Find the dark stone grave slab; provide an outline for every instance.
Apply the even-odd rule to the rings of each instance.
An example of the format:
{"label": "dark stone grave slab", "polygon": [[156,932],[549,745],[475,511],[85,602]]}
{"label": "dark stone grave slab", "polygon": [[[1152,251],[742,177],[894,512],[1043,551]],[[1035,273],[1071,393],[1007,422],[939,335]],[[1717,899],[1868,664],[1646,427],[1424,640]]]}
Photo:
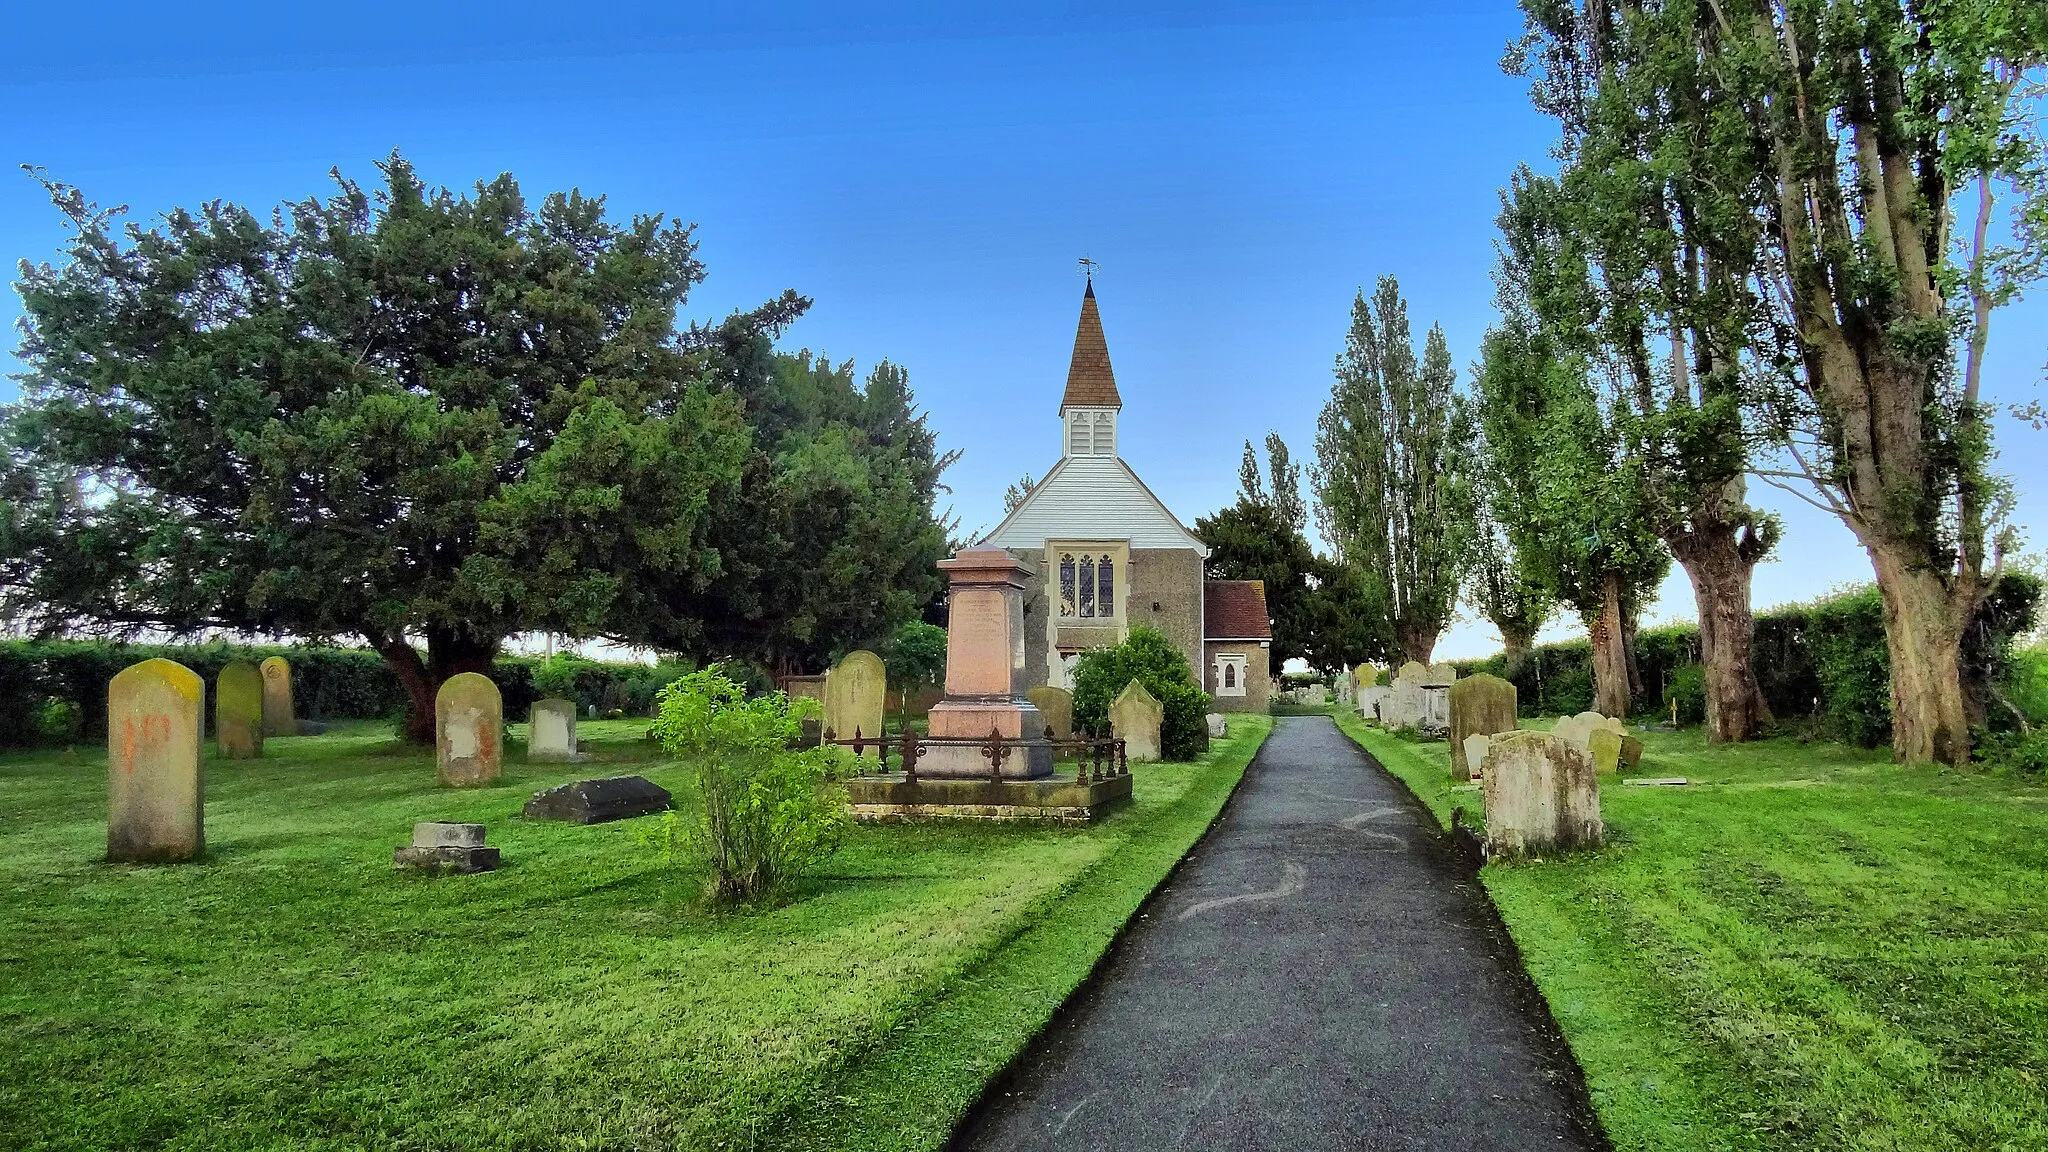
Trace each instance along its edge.
{"label": "dark stone grave slab", "polygon": [[671,794],[641,776],[618,776],[578,781],[536,793],[524,807],[525,818],[558,820],[590,824],[629,818],[666,810],[671,807]]}

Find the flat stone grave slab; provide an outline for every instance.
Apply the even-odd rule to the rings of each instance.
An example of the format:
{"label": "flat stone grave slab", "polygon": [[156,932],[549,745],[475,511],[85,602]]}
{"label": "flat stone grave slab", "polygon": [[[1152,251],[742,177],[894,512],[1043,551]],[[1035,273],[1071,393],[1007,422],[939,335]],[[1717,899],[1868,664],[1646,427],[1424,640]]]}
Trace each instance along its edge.
{"label": "flat stone grave slab", "polygon": [[567,821],[586,825],[635,817],[669,809],[673,798],[668,791],[639,776],[617,776],[572,782],[534,794],[523,810],[525,818]]}

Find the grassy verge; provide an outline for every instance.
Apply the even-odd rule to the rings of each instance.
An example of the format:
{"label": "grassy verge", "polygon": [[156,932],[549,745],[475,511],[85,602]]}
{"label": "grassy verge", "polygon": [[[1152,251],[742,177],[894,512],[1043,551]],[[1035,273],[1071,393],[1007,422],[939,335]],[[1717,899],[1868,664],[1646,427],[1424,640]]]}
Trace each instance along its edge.
{"label": "grassy verge", "polygon": [[[689,798],[689,774],[637,738],[644,723],[583,724],[599,762],[570,766],[509,764],[501,787],[456,793],[436,788],[430,755],[390,746],[386,726],[349,726],[327,736],[273,740],[264,761],[208,763],[208,859],[171,869],[103,865],[104,765],[99,755],[0,759],[0,1148],[742,1148],[763,1146],[781,1118],[814,1106],[832,1083],[951,1010],[974,1030],[949,1038],[963,1066],[995,1068],[1041,1018],[1005,1002],[976,1007],[983,973],[1019,972],[1031,987],[1085,971],[1112,931],[1113,888],[1157,882],[1229,793],[1266,729],[1249,723],[1200,764],[1138,767],[1134,804],[1089,829],[925,825],[861,828],[799,900],[765,912],[719,915],[696,902],[702,876],[660,868],[630,822],[584,828],[517,819],[531,791],[582,776],[634,770]],[[389,853],[421,819],[481,820],[506,858],[498,873],[432,880],[393,873]]]}
{"label": "grassy verge", "polygon": [[[2048,1149],[2048,835],[2048,792],[2036,783],[1892,765],[1880,752],[1784,741],[1708,749],[1697,732],[1646,735],[1645,773],[1690,777],[1688,788],[1645,788],[1604,780],[1602,803],[1612,842],[1604,851],[1572,859],[1485,868],[1480,874],[1580,1060],[1605,1127],[1620,1149]],[[1477,794],[1450,792],[1448,744],[1412,744],[1351,721],[1343,726],[1444,819],[1454,803],[1478,813]]]}

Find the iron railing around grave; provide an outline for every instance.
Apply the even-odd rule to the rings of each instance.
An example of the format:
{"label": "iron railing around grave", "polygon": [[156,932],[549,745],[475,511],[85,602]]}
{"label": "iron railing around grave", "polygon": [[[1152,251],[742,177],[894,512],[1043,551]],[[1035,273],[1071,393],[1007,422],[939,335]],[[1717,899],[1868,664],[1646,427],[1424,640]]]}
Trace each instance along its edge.
{"label": "iron railing around grave", "polygon": [[[906,784],[917,782],[916,763],[933,746],[975,747],[990,765],[989,779],[1001,780],[1001,769],[1016,749],[1028,742],[1004,737],[993,727],[987,738],[931,737],[906,729],[892,739]],[[1071,758],[1077,762],[1076,783],[1082,785],[1130,774],[1124,740],[1115,738],[1054,739],[1049,732],[1045,742],[1051,745],[1056,760]],[[867,751],[876,752],[875,772],[888,775],[892,740],[887,734],[867,736],[858,729],[851,739],[839,739],[831,727],[823,730],[821,743],[853,749],[858,774],[868,774]]]}

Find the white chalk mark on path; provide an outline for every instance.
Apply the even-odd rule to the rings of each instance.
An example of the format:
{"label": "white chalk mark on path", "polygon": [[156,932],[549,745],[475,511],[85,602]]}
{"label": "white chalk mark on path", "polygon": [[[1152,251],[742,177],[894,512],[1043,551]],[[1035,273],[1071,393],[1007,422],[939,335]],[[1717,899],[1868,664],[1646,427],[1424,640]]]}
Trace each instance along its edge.
{"label": "white chalk mark on path", "polygon": [[1076,1114],[1100,1093],[1095,1091],[1086,1095],[1063,1114],[1058,1122],[1052,1129],[1050,1134],[1056,1137],[1061,1133]]}
{"label": "white chalk mark on path", "polygon": [[1297,863],[1287,862],[1284,868],[1284,876],[1280,885],[1272,890],[1211,899],[1196,903],[1180,913],[1176,919],[1183,922],[1203,912],[1240,903],[1283,899],[1296,894],[1303,889],[1306,874],[1305,869]]}
{"label": "white chalk mark on path", "polygon": [[1387,842],[1395,851],[1405,847],[1404,842],[1397,836],[1365,827],[1368,823],[1389,816],[1406,814],[1402,808],[1390,806],[1382,806],[1353,815],[1338,822],[1339,826],[1377,842]]}
{"label": "white chalk mark on path", "polygon": [[1214,1078],[1189,1110],[1181,1127],[1180,1142],[1184,1144],[1199,1116],[1222,1084],[1225,1076],[1219,1075]]}

